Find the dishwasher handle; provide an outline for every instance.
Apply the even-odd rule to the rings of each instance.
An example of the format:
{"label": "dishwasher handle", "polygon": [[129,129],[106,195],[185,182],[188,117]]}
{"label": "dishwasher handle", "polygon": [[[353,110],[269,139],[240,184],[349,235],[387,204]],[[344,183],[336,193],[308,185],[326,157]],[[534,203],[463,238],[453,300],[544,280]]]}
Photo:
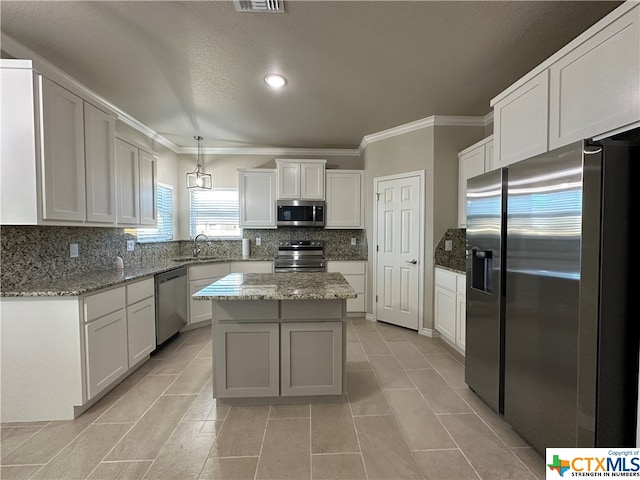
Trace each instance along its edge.
{"label": "dishwasher handle", "polygon": [[187,271],[186,267],[181,267],[156,275],[156,284],[161,284],[166,282],[186,275]]}

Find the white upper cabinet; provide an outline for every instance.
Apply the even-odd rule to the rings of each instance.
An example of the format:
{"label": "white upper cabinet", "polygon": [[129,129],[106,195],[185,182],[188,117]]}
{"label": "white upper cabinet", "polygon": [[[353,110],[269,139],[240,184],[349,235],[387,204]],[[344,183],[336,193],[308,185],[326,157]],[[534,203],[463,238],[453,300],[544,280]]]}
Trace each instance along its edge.
{"label": "white upper cabinet", "polygon": [[143,150],[139,150],[139,190],[140,212],[140,225],[156,225],[157,221],[157,158],[150,153]]}
{"label": "white upper cabinet", "polygon": [[116,192],[115,143],[115,119],[90,104],[84,103],[84,110],[85,154],[87,217],[88,221],[112,224],[116,222]]}
{"label": "white upper cabinet", "polygon": [[156,225],[156,212],[157,160],[155,156],[129,143],[117,138],[116,145],[117,211],[117,223],[123,225]]}
{"label": "white upper cabinet", "polygon": [[239,198],[240,208],[240,228],[276,228],[276,170],[270,169],[244,169],[238,171]]}
{"label": "white upper cabinet", "polygon": [[584,138],[590,138],[636,122],[640,121],[640,5],[622,16],[570,51],[550,67],[550,115],[549,148],[553,149]]}
{"label": "white upper cabinet", "polygon": [[467,180],[491,170],[493,151],[493,136],[489,136],[481,141],[474,144],[462,151],[458,153],[459,163],[458,207],[458,223],[461,228],[466,227],[466,198]]}
{"label": "white upper cabinet", "polygon": [[363,200],[362,202],[363,171],[359,170],[326,170],[326,223],[325,228],[336,229],[359,229],[363,228]]}
{"label": "white upper cabinet", "polygon": [[277,199],[325,200],[325,176],[326,160],[276,159],[277,171]]}
{"label": "white upper cabinet", "polygon": [[494,168],[502,167],[547,151],[548,147],[547,137],[548,125],[548,72],[545,70],[501,99],[493,105],[494,109]]}
{"label": "white upper cabinet", "polygon": [[0,199],[0,223],[11,225],[115,225],[115,168],[114,163],[115,117],[92,105],[70,91],[33,71],[31,60],[0,60],[0,69],[2,86],[0,107],[2,120]]}
{"label": "white upper cabinet", "polygon": [[40,99],[41,127],[40,135],[41,143],[41,163],[43,182],[43,220],[61,220],[82,221],[86,218],[85,173],[83,110],[83,100],[74,94],[43,77],[38,75]]}
{"label": "white upper cabinet", "polygon": [[628,0],[490,102],[494,109],[495,169],[582,139],[604,137],[640,126],[640,3]]}

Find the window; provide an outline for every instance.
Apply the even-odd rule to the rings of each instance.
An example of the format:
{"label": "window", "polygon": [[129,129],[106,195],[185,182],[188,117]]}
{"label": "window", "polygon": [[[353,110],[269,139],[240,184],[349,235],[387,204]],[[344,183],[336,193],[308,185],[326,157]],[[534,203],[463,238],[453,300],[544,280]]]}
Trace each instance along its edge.
{"label": "window", "polygon": [[190,190],[189,199],[190,221],[190,234],[193,239],[198,234],[203,233],[212,238],[241,238],[242,232],[239,226],[239,198],[237,189],[229,188],[219,188],[211,190]]}
{"label": "window", "polygon": [[174,227],[173,214],[173,186],[158,183],[157,188],[157,228],[137,228],[137,240],[139,243],[160,242],[173,240],[173,231]]}

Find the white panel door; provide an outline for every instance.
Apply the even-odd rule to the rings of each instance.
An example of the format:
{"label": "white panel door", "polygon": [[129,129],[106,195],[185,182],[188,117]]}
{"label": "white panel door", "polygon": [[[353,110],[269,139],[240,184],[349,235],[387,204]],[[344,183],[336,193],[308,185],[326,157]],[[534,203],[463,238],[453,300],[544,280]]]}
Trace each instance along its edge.
{"label": "white panel door", "polygon": [[417,175],[403,178],[386,180],[377,183],[377,262],[376,297],[377,301],[376,316],[379,320],[416,330],[418,330],[419,302],[419,276],[420,212],[420,179]]}

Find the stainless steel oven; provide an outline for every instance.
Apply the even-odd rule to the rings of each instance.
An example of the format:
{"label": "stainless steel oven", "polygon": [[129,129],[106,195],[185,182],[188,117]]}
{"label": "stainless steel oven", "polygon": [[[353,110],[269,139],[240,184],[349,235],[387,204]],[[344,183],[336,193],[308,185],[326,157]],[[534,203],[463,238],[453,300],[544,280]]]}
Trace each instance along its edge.
{"label": "stainless steel oven", "polygon": [[304,227],[325,227],[325,201],[282,200],[277,200],[277,226]]}
{"label": "stainless steel oven", "polygon": [[322,272],[326,271],[326,263],[324,256],[323,241],[299,240],[294,241],[280,241],[278,249],[278,253],[274,263],[274,272]]}

